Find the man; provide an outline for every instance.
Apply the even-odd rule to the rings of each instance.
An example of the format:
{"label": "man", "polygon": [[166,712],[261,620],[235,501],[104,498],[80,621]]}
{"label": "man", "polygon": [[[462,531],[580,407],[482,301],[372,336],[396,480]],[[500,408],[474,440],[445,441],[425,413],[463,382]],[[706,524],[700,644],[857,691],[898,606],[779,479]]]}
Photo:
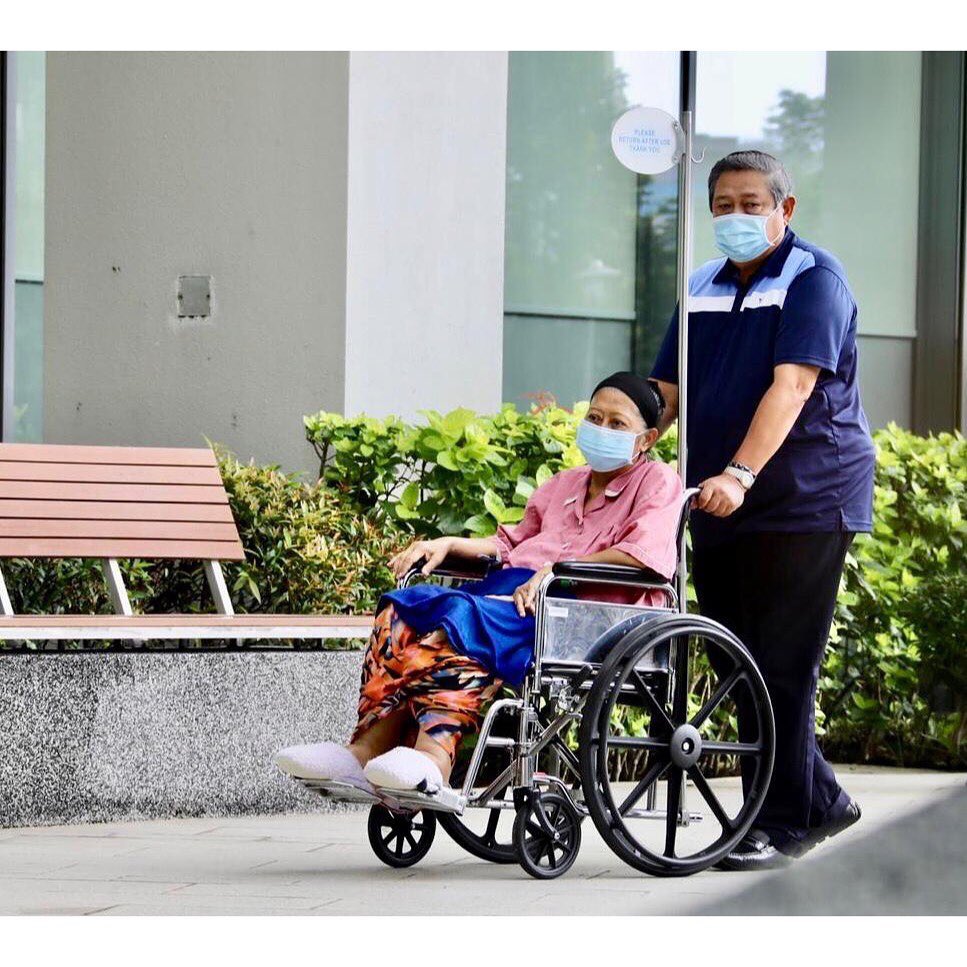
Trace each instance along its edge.
{"label": "man", "polygon": [[[756,658],[772,698],[776,725],[776,760],[770,790],[753,830],[720,865],[732,870],[780,867],[860,819],[860,809],[841,788],[817,746],[814,725],[815,694],[845,557],[854,533],[871,530],[874,450],[857,385],[856,306],[841,265],[832,255],[799,239],[788,226],[796,207],[789,176],[778,159],[757,150],[730,153],[711,169],[708,186],[716,243],[726,257],[706,263],[692,274],[689,285],[688,485],[702,487],[692,519],[693,577],[701,611],[734,631]],[[678,409],[677,312],[668,331],[652,372],[668,401],[662,430],[674,420]]]}

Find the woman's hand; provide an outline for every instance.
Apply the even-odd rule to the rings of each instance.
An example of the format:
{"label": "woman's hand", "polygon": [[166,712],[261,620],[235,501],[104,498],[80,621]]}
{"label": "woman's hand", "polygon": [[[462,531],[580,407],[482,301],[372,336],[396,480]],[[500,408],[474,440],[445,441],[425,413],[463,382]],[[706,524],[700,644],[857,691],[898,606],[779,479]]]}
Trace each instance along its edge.
{"label": "woman's hand", "polygon": [[545,576],[552,570],[551,565],[546,565],[540,569],[524,584],[516,588],[513,594],[513,600],[519,615],[523,618],[527,613],[534,614],[534,602],[539,585]]}
{"label": "woman's hand", "polygon": [[441,537],[436,539],[414,542],[402,551],[391,558],[388,563],[391,570],[397,580],[401,579],[420,559],[425,558],[425,562],[421,570],[422,574],[429,575],[446,557],[451,551],[456,539],[452,537]]}
{"label": "woman's hand", "polygon": [[700,485],[701,491],[695,499],[695,507],[717,517],[727,517],[737,510],[744,502],[745,490],[736,478],[728,474],[721,474],[703,481]]}

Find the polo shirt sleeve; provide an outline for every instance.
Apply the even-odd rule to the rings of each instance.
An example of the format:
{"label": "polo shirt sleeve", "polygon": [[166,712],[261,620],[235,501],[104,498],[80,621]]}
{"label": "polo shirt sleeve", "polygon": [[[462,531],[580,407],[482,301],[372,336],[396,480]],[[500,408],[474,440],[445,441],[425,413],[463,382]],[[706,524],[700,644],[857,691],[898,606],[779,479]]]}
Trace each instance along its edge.
{"label": "polo shirt sleeve", "polygon": [[541,530],[544,513],[550,501],[556,478],[552,477],[532,493],[526,505],[524,515],[520,522],[514,525],[499,525],[495,536],[500,554],[501,561],[506,561],[511,551],[521,543],[537,535]]}
{"label": "polo shirt sleeve", "polygon": [[681,481],[677,474],[667,466],[663,466],[654,473],[654,479],[646,481],[634,506],[632,514],[617,532],[613,549],[624,552],[645,566],[668,578],[674,574],[677,562],[676,538],[683,490]]}
{"label": "polo shirt sleeve", "polygon": [[816,366],[832,374],[837,371],[841,352],[855,314],[856,308],[851,293],[837,274],[822,266],[816,266],[799,275],[789,287],[783,306],[775,342],[774,364],[793,363]]}
{"label": "polo shirt sleeve", "polygon": [[671,319],[651,373],[651,378],[675,385],[678,383],[678,310],[676,307]]}

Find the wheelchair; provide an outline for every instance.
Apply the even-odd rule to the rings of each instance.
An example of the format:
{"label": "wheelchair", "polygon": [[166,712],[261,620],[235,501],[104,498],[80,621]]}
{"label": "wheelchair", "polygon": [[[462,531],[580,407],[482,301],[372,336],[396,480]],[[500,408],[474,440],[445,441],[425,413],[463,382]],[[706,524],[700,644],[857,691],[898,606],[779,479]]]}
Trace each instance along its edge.
{"label": "wheelchair", "polygon": [[[578,562],[560,562],[543,581],[535,598],[535,653],[532,667],[519,690],[495,699],[486,711],[476,742],[466,741],[451,779],[454,789],[435,794],[380,790],[373,795],[341,782],[303,780],[305,785],[330,799],[369,803],[368,835],[376,856],[390,867],[411,867],[429,852],[438,824],[459,845],[478,858],[496,863],[518,863],[532,878],[549,879],[565,874],[579,855],[582,821],[589,816],[601,837],[619,858],[635,869],[656,876],[685,876],[713,866],[735,847],[750,828],[766,795],[773,767],[774,725],[771,703],[762,676],[747,649],[725,626],[688,611],[672,583],[646,569]],[[497,563],[450,558],[427,579],[414,567],[399,584],[404,587],[420,579],[459,583],[483,579]],[[663,607],[601,601],[603,589],[616,587],[661,595]],[[684,492],[678,528],[679,555],[684,554],[684,535],[695,488]]]}

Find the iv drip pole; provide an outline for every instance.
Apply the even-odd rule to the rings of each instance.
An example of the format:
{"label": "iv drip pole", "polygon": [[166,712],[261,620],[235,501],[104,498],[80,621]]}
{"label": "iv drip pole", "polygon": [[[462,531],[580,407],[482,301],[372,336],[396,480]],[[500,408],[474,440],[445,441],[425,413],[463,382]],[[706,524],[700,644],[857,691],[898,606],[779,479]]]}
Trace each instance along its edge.
{"label": "iv drip pole", "polygon": [[[680,110],[679,133],[681,140],[681,154],[679,162],[678,221],[677,237],[678,247],[677,277],[678,331],[678,473],[685,484],[687,468],[688,332],[688,284],[692,258],[691,221],[692,210],[691,195],[692,164],[702,159],[693,157],[696,64],[697,56],[695,51],[682,51],[680,57]],[[687,611],[687,569],[685,551],[685,537],[683,533],[679,554],[679,566],[677,576],[677,590],[682,611]]]}

